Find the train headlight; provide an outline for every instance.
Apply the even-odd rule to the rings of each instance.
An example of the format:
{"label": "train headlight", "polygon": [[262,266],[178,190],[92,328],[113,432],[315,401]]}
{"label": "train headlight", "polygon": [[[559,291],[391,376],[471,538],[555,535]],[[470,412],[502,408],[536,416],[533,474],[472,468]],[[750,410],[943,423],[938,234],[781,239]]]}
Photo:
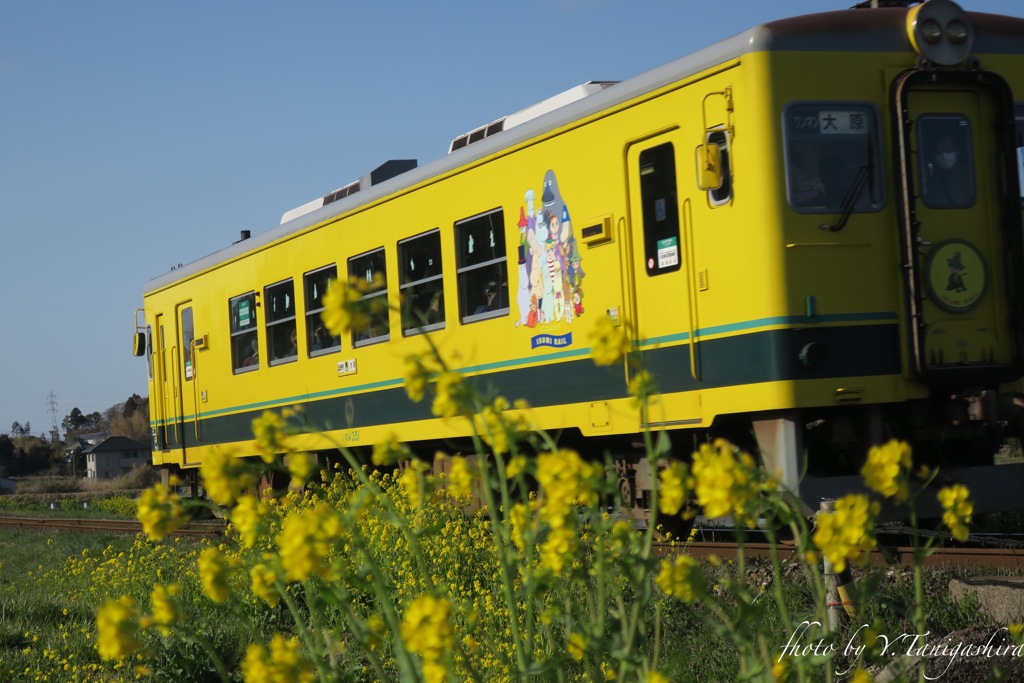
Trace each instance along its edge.
{"label": "train headlight", "polygon": [[920,34],[926,43],[936,44],[942,39],[942,28],[938,22],[933,18],[921,23]]}
{"label": "train headlight", "polygon": [[950,66],[960,63],[969,55],[973,42],[973,28],[964,10],[951,0],[928,0],[907,11],[907,30],[910,41],[915,51],[930,62],[942,66]]}
{"label": "train headlight", "polygon": [[951,20],[947,26],[946,30],[946,34],[951,43],[955,45],[962,45],[966,43],[970,34],[968,26],[959,20]]}

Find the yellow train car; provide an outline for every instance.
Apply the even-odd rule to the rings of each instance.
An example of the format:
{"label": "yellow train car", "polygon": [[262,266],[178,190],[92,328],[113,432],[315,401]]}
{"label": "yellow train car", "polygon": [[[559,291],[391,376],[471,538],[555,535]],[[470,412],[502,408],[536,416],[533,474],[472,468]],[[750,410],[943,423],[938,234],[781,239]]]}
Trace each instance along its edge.
{"label": "yellow train car", "polygon": [[[671,430],[681,457],[700,439],[719,434],[759,449],[763,461],[809,501],[856,487],[854,474],[869,446],[895,436],[911,441],[917,455],[990,492],[990,509],[1019,506],[1023,477],[1019,466],[991,466],[996,448],[1019,431],[1022,406],[1024,291],[1020,130],[1024,125],[1024,19],[966,12],[950,0],[931,0],[913,7],[859,7],[766,23],[625,82],[587,84],[453,140],[449,155],[424,166],[392,160],[361,180],[286,214],[281,224],[148,282],[136,346],[149,357],[154,464],[191,472],[214,450],[255,454],[250,422],[266,409],[301,406],[308,428],[344,445],[369,446],[392,433],[429,451],[439,440],[466,436],[465,424],[437,419],[404,394],[402,358],[434,342],[455,368],[485,390],[530,402],[534,423],[583,448],[610,449],[621,459],[622,488],[641,508],[648,475],[633,444],[642,429]],[[646,425],[626,394],[632,367],[599,368],[591,361],[587,334],[604,314],[627,328],[662,391]],[[330,337],[319,320],[328,281],[337,277],[363,277],[392,309],[356,336]]]}

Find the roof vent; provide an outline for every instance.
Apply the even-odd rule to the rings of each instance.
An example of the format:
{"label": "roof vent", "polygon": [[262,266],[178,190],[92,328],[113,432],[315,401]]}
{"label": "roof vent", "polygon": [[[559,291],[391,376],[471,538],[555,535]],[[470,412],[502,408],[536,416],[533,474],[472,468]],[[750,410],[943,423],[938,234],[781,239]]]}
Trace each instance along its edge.
{"label": "roof vent", "polygon": [[450,153],[495,134],[514,127],[573,102],[605,89],[619,81],[589,81],[510,115],[501,118],[491,123],[471,131],[452,140],[449,149]]}
{"label": "roof vent", "polygon": [[417,159],[404,159],[402,160],[389,160],[358,180],[342,187],[317,199],[295,208],[283,214],[281,221],[282,224],[365,189],[383,182],[417,167]]}

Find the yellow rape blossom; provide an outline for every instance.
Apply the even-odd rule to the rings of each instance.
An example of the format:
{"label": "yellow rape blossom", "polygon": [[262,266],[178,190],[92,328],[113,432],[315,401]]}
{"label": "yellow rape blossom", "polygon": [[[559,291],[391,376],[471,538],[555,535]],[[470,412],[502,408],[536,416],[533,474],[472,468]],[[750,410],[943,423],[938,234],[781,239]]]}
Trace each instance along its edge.
{"label": "yellow rape blossom", "polygon": [[540,550],[541,564],[556,575],[561,574],[567,560],[571,558],[577,549],[577,541],[575,533],[571,527],[565,526],[560,526],[551,529]]}
{"label": "yellow rape blossom", "polygon": [[660,490],[658,503],[659,511],[666,515],[675,515],[682,509],[687,497],[687,483],[688,477],[686,464],[676,461],[659,471]]}
{"label": "yellow rape blossom", "polygon": [[304,659],[301,652],[301,643],[297,637],[286,639],[282,634],[275,634],[270,644],[269,651],[258,643],[249,644],[241,666],[244,683],[276,683],[285,681],[297,683],[310,683],[316,680],[315,671],[311,663]]}
{"label": "yellow rape blossom", "polygon": [[669,683],[669,680],[663,675],[655,671],[650,671],[647,676],[646,683]]}
{"label": "yellow rape blossom", "polygon": [[217,547],[207,547],[202,552],[198,560],[199,573],[204,593],[212,600],[216,602],[223,602],[228,598],[230,590],[228,584],[228,562]]}
{"label": "yellow rape blossom", "polygon": [[284,442],[286,425],[284,417],[278,412],[268,410],[263,412],[262,416],[254,419],[251,424],[253,434],[256,440],[257,449],[262,460],[268,464],[274,464],[277,455],[287,451],[287,447]]}
{"label": "yellow rape blossom", "polygon": [[973,511],[973,503],[969,498],[969,490],[963,484],[957,484],[940,489],[937,496],[944,510],[942,518],[944,523],[950,530],[954,538],[960,541],[966,541],[969,534],[968,526],[971,522]]}
{"label": "yellow rape blossom", "polygon": [[438,662],[454,645],[454,633],[450,620],[453,608],[452,603],[446,599],[437,599],[429,595],[423,595],[412,601],[405,611],[400,629],[402,638],[408,650],[419,653],[425,662]]}
{"label": "yellow rape blossom", "polygon": [[633,397],[633,405],[638,407],[646,403],[653,394],[657,393],[657,386],[649,372],[646,370],[642,369],[634,374],[633,378],[629,381],[628,388],[629,395]]}
{"label": "yellow rape blossom", "polygon": [[708,517],[719,517],[732,513],[739,520],[751,526],[753,520],[746,510],[749,504],[760,491],[755,478],[756,468],[753,459],[746,453],[737,453],[734,447],[726,441],[719,439],[712,444],[702,444],[700,450],[693,454],[692,470],[696,498]]}
{"label": "yellow rape blossom", "polygon": [[282,523],[281,531],[276,538],[280,557],[288,581],[300,582],[314,575],[330,581],[333,577],[331,562],[333,542],[340,537],[342,530],[337,511],[328,503],[318,503],[314,509],[299,509],[289,513]]}
{"label": "yellow rape blossom", "polygon": [[667,559],[662,559],[659,573],[655,580],[656,585],[668,595],[685,602],[691,602],[697,599],[704,591],[704,580],[696,561],[688,555],[679,554],[674,561]]}
{"label": "yellow rape blossom", "polygon": [[238,500],[230,515],[231,522],[237,530],[242,544],[246,548],[252,548],[258,540],[263,529],[263,521],[268,512],[268,506],[254,495],[243,495]]}
{"label": "yellow rape blossom", "polygon": [[151,598],[152,622],[155,628],[164,636],[169,636],[171,632],[170,627],[180,620],[180,609],[175,599],[182,589],[178,583],[165,586],[158,584],[154,586]]}
{"label": "yellow rape blossom", "polygon": [[419,354],[410,354],[404,358],[404,384],[407,395],[414,402],[420,402],[424,397],[427,385],[433,373],[426,358]]}
{"label": "yellow rape blossom", "polygon": [[214,450],[205,455],[201,467],[204,488],[209,498],[218,504],[226,507],[230,507],[238,495],[244,490],[253,488],[257,482],[257,478],[246,464],[233,457],[228,452],[221,450]]}
{"label": "yellow rape blossom", "polygon": [[444,418],[450,418],[466,414],[470,408],[471,390],[462,376],[455,372],[445,371],[439,375],[435,389],[436,393],[432,408],[433,415]]}
{"label": "yellow rape blossom", "polygon": [[836,573],[842,572],[846,567],[848,562],[861,563],[875,546],[874,522],[880,508],[879,503],[869,501],[865,495],[857,494],[850,494],[835,501],[833,512],[818,512],[817,517],[817,526],[812,539],[815,544],[832,564]]}
{"label": "yellow rape blossom", "polygon": [[398,440],[397,434],[389,433],[385,440],[374,444],[371,457],[373,464],[377,466],[383,466],[390,465],[410,459],[412,457],[412,453],[408,446]]}
{"label": "yellow rape blossom", "polygon": [[420,508],[423,504],[423,484],[421,475],[429,468],[426,464],[419,460],[414,459],[409,461],[408,466],[404,468],[399,478],[399,483],[410,503],[413,508]]}
{"label": "yellow rape blossom", "polygon": [[607,366],[617,363],[630,351],[631,344],[625,329],[615,323],[607,314],[598,317],[590,335],[591,353],[594,363],[600,366]]}
{"label": "yellow rape blossom", "polygon": [[180,496],[170,487],[177,487],[177,477],[171,477],[169,482],[170,486],[159,484],[145,490],[140,496],[137,502],[136,516],[142,525],[144,533],[152,540],[159,541],[185,524],[187,520]]}
{"label": "yellow rape blossom", "polygon": [[451,458],[451,466],[448,477],[448,483],[447,490],[454,498],[464,500],[470,498],[473,494],[473,476],[470,470],[467,459],[461,456],[455,456]]}
{"label": "yellow rape blossom", "polygon": [[276,582],[278,577],[276,572],[265,564],[260,563],[255,565],[250,569],[250,573],[252,592],[270,606],[274,607],[279,603],[281,596],[276,586]]}
{"label": "yellow rape blossom", "polygon": [[577,452],[569,449],[560,449],[557,453],[542,453],[537,460],[537,479],[542,488],[544,501],[540,513],[545,522],[554,527],[563,526],[570,514],[573,505],[591,506],[597,503],[597,495],[594,485],[603,475],[603,468],[582,459]]}
{"label": "yellow rape blossom", "polygon": [[577,661],[581,661],[585,652],[586,641],[583,635],[577,632],[573,632],[569,636],[566,647],[568,652],[573,659]]}
{"label": "yellow rape blossom", "polygon": [[353,330],[360,331],[368,325],[370,317],[363,302],[363,293],[359,291],[358,281],[354,279],[348,282],[337,280],[331,280],[328,285],[328,290],[322,300],[324,308],[321,314],[321,318],[325,326],[332,336],[343,336]]}
{"label": "yellow rape blossom", "polygon": [[116,660],[129,656],[141,648],[142,643],[139,637],[139,624],[140,616],[132,599],[126,596],[118,600],[109,602],[100,609],[97,614],[97,650],[103,660]]}
{"label": "yellow rape blossom", "polygon": [[287,458],[287,467],[292,478],[290,484],[291,488],[301,488],[309,479],[312,474],[317,468],[317,461],[316,457],[309,453],[303,452],[289,454]]}
{"label": "yellow rape blossom", "polygon": [[910,444],[894,439],[882,446],[875,446],[870,449],[865,463],[862,468],[861,473],[868,487],[886,497],[895,497],[900,501],[905,501],[909,495],[908,476],[912,462]]}
{"label": "yellow rape blossom", "polygon": [[473,418],[478,432],[483,440],[491,447],[493,452],[497,454],[507,453],[510,448],[509,433],[517,427],[509,422],[504,418],[504,413],[509,407],[508,401],[503,397],[499,396],[489,405],[483,407]]}

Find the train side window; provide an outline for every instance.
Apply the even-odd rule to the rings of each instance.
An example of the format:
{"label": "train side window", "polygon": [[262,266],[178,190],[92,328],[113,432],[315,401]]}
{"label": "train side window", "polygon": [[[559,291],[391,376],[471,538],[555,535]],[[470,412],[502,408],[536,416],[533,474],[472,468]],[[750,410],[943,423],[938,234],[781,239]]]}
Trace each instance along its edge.
{"label": "train side window", "polygon": [[[499,208],[455,223],[455,227],[460,320],[463,324],[509,314],[507,275],[507,258],[503,214],[503,210]],[[558,249],[553,241],[551,249]]]}
{"label": "train side window", "polygon": [[340,350],[340,337],[331,335],[326,329],[321,318],[324,309],[323,298],[327,292],[331,282],[337,279],[337,265],[332,265],[304,274],[305,309],[307,352],[310,357],[322,355]]}
{"label": "train side window", "polygon": [[389,340],[390,336],[390,324],[387,294],[387,281],[385,255],[385,251],[383,247],[348,259],[349,279],[366,280],[367,290],[363,297],[369,311],[369,320],[365,328],[352,331],[352,344],[357,347]]}
{"label": "train side window", "polygon": [[708,133],[706,139],[708,143],[718,144],[720,151],[722,178],[722,184],[719,188],[708,191],[709,202],[713,206],[721,206],[727,204],[732,198],[730,155],[727,132],[723,130],[717,130]]}
{"label": "train side window", "polygon": [[180,315],[182,339],[182,356],[184,363],[184,375],[185,381],[192,381],[194,374],[193,348],[193,343],[195,339],[194,331],[193,312],[191,306],[181,310]]}
{"label": "train side window", "polygon": [[445,317],[440,230],[435,229],[426,233],[400,241],[398,245],[400,288],[402,296],[402,327],[404,335],[445,328]]}
{"label": "train side window", "polygon": [[151,325],[147,324],[146,329],[146,336],[147,348],[149,351],[147,354],[148,376],[151,381],[154,377],[154,373],[153,358],[156,351],[153,346],[153,331]]}
{"label": "train side window", "polygon": [[235,373],[245,372],[258,369],[259,363],[259,349],[257,331],[255,292],[249,292],[229,300],[229,306],[232,358],[232,366]]}
{"label": "train side window", "polygon": [[646,270],[648,275],[653,276],[680,270],[680,230],[674,149],[670,142],[641,151],[639,158],[639,173],[644,237]]}
{"label": "train side window", "polygon": [[975,188],[972,139],[970,122],[965,116],[945,114],[941,115],[922,115],[917,119],[918,152],[921,198],[926,206],[933,209],[968,208],[975,203]]}
{"label": "train side window", "polygon": [[1021,208],[1024,209],[1024,104],[1017,104],[1015,108],[1015,115],[1016,125],[1015,129],[1016,137],[1016,154],[1019,185],[1019,193],[1021,201]]}
{"label": "train side window", "polygon": [[297,339],[296,308],[293,279],[288,280],[265,287],[263,305],[265,314],[269,363],[272,366],[297,360]]}
{"label": "train side window", "polygon": [[820,102],[816,103],[795,103],[787,106],[784,113],[784,132],[787,193],[790,205],[801,213],[878,212],[884,205],[884,189],[877,113],[872,105],[840,102]]}

